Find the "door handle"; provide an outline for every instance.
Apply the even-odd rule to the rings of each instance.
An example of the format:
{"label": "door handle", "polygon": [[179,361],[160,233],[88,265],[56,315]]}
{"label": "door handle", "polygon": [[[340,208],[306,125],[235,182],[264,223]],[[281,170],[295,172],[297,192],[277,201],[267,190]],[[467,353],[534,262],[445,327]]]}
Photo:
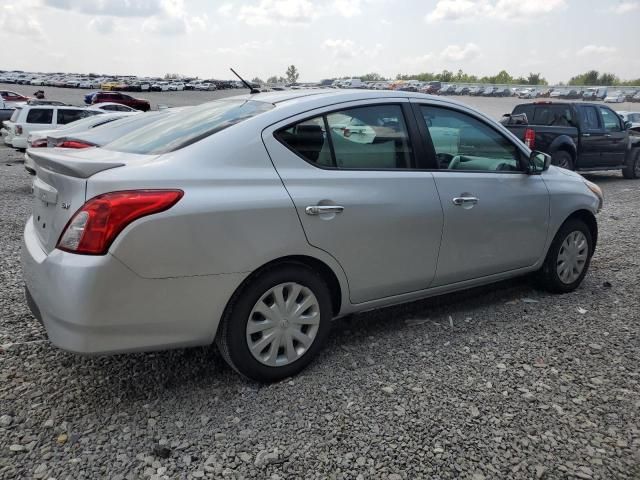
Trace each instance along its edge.
{"label": "door handle", "polygon": [[592,135],[589,133],[583,133],[582,136],[585,137],[589,137]]}
{"label": "door handle", "polygon": [[609,138],[610,137],[613,135],[609,134],[605,134],[605,137]]}
{"label": "door handle", "polygon": [[479,199],[475,197],[454,197],[452,200],[454,205],[458,206],[467,205],[474,205],[478,203]]}
{"label": "door handle", "polygon": [[305,213],[308,215],[317,215],[331,213],[341,213],[345,210],[343,206],[331,205],[316,205],[314,206],[307,206],[305,209]]}

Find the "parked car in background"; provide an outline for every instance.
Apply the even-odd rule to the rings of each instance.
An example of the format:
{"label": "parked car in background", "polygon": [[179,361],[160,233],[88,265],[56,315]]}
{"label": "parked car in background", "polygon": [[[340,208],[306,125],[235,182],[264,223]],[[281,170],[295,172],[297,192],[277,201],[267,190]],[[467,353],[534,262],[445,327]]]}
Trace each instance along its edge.
{"label": "parked car in background", "polygon": [[567,91],[563,89],[553,89],[550,93],[549,98],[558,98],[563,97],[565,96]]}
{"label": "parked car in background", "polygon": [[92,110],[99,110],[111,112],[123,112],[140,113],[141,111],[136,109],[120,103],[110,102],[99,103],[93,104],[88,108]]}
{"label": "parked car in background", "polygon": [[18,93],[11,91],[4,90],[0,90],[0,98],[4,99],[5,104],[20,103],[29,101],[29,97],[27,97]]}
{"label": "parked car in background", "polygon": [[129,95],[118,92],[97,92],[91,98],[92,105],[108,102],[109,103],[117,103],[131,107],[137,110],[146,111],[150,110],[150,104],[148,100],[140,99],[135,98]]}
{"label": "parked car in background", "polygon": [[[116,120],[124,118],[132,115],[132,113],[118,112],[113,113],[106,113],[99,115],[90,116],[67,124],[58,129],[48,130],[40,130],[34,131],[28,135],[27,142],[28,148],[43,148],[57,145],[56,138],[63,138],[68,135],[91,130],[100,127]],[[28,153],[25,153],[25,168],[29,174],[35,175],[35,165]],[[73,145],[70,144],[66,145],[58,145],[65,148]]]}
{"label": "parked car in background", "polygon": [[631,128],[640,128],[640,112],[619,111],[618,113],[624,122],[628,122],[631,124]]}
{"label": "parked car in background", "polygon": [[66,106],[52,106],[48,105],[38,106],[33,106],[26,105],[16,107],[10,119],[3,122],[4,127],[1,131],[3,137],[4,143],[18,149],[23,149],[27,148],[27,139],[30,132],[38,130],[52,129],[58,129],[65,125],[85,117],[102,113],[99,111],[92,111],[85,108]]}
{"label": "parked car in background", "polygon": [[607,103],[623,103],[626,101],[626,97],[623,93],[619,91],[614,91],[616,92],[612,92],[605,97],[604,102]]}
{"label": "parked car in background", "polygon": [[[216,101],[167,117],[102,147],[74,151],[30,149],[36,166],[33,212],[24,229],[22,264],[30,310],[44,324],[51,343],[63,349],[86,354],[155,350],[217,343],[222,356],[238,373],[257,381],[276,381],[299,373],[322,350],[333,318],[534,273],[548,291],[563,293],[575,290],[584,279],[597,243],[597,213],[604,203],[600,188],[578,175],[549,166],[549,156],[531,150],[500,125],[466,106],[413,93],[365,91],[332,93],[276,92]],[[366,124],[367,142],[333,126],[347,123]],[[441,142],[443,130],[460,142]],[[409,145],[419,145],[424,155],[415,155]]]}
{"label": "parked car in background", "polygon": [[531,99],[536,98],[537,94],[536,90],[532,88],[526,88],[524,89],[519,91],[518,96],[518,98],[523,99]]}
{"label": "parked car in background", "polygon": [[204,91],[212,91],[216,90],[216,86],[213,84],[209,82],[204,82],[195,85],[195,90]]}
{"label": "parked car in background", "polygon": [[555,165],[571,170],[591,171],[602,170],[621,170],[624,177],[629,179],[640,178],[640,137],[629,133],[630,124],[625,124],[618,114],[605,105],[584,103],[535,102],[517,105],[511,114],[504,117],[502,123],[529,146],[551,155]]}
{"label": "parked car in background", "polygon": [[110,81],[108,82],[102,83],[100,87],[102,91],[103,90],[108,91],[113,91],[118,89],[120,85],[120,83],[116,81]]}
{"label": "parked car in background", "polygon": [[14,102],[10,103],[6,103],[2,97],[0,97],[0,126],[4,120],[9,120],[13,114],[17,105],[24,105],[24,103],[20,104]]}
{"label": "parked car in background", "polygon": [[173,82],[169,84],[168,89],[170,91],[181,91],[185,90],[185,84],[181,82]]}
{"label": "parked car in background", "polygon": [[164,81],[160,81],[160,82],[153,83],[150,88],[151,91],[168,91],[169,89],[169,83]]}

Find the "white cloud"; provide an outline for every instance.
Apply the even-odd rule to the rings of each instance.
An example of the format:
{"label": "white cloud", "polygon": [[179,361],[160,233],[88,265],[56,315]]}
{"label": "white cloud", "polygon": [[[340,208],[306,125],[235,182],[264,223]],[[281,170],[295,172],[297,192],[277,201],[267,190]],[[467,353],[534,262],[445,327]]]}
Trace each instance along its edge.
{"label": "white cloud", "polygon": [[378,43],[372,46],[364,47],[358,45],[353,41],[349,39],[327,39],[323,44],[323,48],[330,51],[334,58],[341,60],[351,59],[361,57],[373,58],[377,56],[382,49],[382,45]]}
{"label": "white cloud", "polygon": [[464,20],[478,18],[488,18],[525,20],[534,18],[538,15],[549,13],[566,6],[566,0],[439,0],[434,9],[426,17],[427,22],[449,21]]}
{"label": "white cloud", "polygon": [[480,54],[480,48],[473,43],[468,43],[464,46],[454,45],[449,45],[442,51],[441,56],[442,59],[447,61],[454,62],[468,61],[477,58]]}
{"label": "white cloud", "polygon": [[[251,26],[276,24],[285,25],[301,25],[308,24],[320,17],[333,15],[347,18],[351,18],[362,14],[364,4],[370,3],[375,0],[333,0],[329,3],[324,4],[310,0],[259,0],[257,3],[243,6],[239,9],[237,19]],[[229,14],[233,8],[230,3],[219,7],[220,14]]]}
{"label": "white cloud", "polygon": [[39,20],[33,15],[23,10],[21,6],[17,8],[12,5],[5,5],[0,7],[0,33],[24,36],[37,39],[42,39],[45,35]]}
{"label": "white cloud", "polygon": [[614,53],[618,50],[614,47],[600,46],[592,45],[588,45],[582,48],[583,49],[578,50],[577,55],[581,56],[598,55],[610,54]]}
{"label": "white cloud", "polygon": [[232,13],[234,6],[234,5],[230,3],[228,3],[221,5],[218,9],[218,13],[223,16],[225,17],[229,17]]}
{"label": "white cloud", "polygon": [[248,42],[245,42],[241,44],[230,47],[220,47],[216,48],[216,52],[223,54],[232,53],[235,55],[246,55],[253,51],[259,50],[265,47],[264,43],[257,41],[252,41]]}
{"label": "white cloud", "polygon": [[94,1],[82,0],[43,0],[45,5],[59,9],[75,11],[81,13],[96,15],[106,15],[122,17],[145,17],[157,14],[162,10],[164,1],[160,0],[107,0]]}
{"label": "white cloud", "polygon": [[640,1],[625,0],[610,9],[617,14],[623,14],[631,12],[636,10],[640,10]]}
{"label": "white cloud", "polygon": [[238,15],[238,19],[250,25],[269,25],[274,23],[283,24],[303,24],[311,22],[318,14],[319,9],[310,0],[261,0],[257,5],[249,6],[242,6]]}
{"label": "white cloud", "polygon": [[89,23],[89,28],[94,30],[102,34],[108,34],[112,33],[115,29],[115,21],[110,17],[104,17],[100,16],[92,19]]}

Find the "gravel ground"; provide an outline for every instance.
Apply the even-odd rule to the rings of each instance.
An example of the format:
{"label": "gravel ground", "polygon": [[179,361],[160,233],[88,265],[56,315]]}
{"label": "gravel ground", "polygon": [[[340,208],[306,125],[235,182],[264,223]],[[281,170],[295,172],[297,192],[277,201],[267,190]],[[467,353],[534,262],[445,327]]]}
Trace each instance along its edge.
{"label": "gravel ground", "polygon": [[534,290],[525,279],[347,318],[336,323],[326,349],[307,371],[294,378],[267,387],[243,381],[226,366],[213,348],[197,348],[158,353],[85,358],[57,350],[47,342],[43,327],[31,316],[24,301],[19,261],[20,235],[30,207],[29,178],[24,171],[20,155],[0,147],[0,479],[175,479],[201,478],[470,479],[640,479],[640,260],[638,246],[640,227],[640,181],[624,181],[618,173],[589,175],[606,190],[607,204],[600,216],[601,242],[583,286],[571,295],[555,296]]}
{"label": "gravel ground", "polygon": [[[211,92],[192,91],[172,92],[123,92],[136,97],[146,99],[150,101],[152,109],[157,109],[158,105],[176,106],[186,106],[195,105],[215,99],[247,93],[247,90],[234,89]],[[480,110],[495,119],[499,119],[504,113],[510,113],[517,104],[530,102],[533,100],[521,100],[515,97],[488,97],[452,96],[447,98],[455,100]],[[6,84],[0,84],[0,89],[15,91],[24,95],[30,96],[39,88],[44,90],[47,99],[58,100],[75,105],[84,105],[84,96],[92,90],[49,87],[40,87]],[[640,111],[640,104],[627,102],[618,104],[607,104],[617,111]]]}

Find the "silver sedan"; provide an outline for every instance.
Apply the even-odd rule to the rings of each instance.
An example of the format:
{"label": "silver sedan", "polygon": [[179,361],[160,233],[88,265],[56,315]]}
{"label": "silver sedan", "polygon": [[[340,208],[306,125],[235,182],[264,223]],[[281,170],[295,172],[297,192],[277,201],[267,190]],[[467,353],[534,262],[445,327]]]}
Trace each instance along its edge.
{"label": "silver sedan", "polygon": [[29,150],[36,169],[33,212],[25,227],[22,262],[29,306],[44,325],[52,343],[66,350],[87,354],[125,352],[216,344],[230,365],[244,376],[260,381],[274,381],[300,372],[321,349],[334,317],[473,287],[534,272],[541,286],[559,294],[577,289],[586,274],[598,239],[596,216],[604,201],[600,189],[575,173],[549,166],[549,156],[531,151],[505,128],[478,112],[453,101],[410,92],[296,90],[241,96],[189,108],[125,135],[102,148]]}

